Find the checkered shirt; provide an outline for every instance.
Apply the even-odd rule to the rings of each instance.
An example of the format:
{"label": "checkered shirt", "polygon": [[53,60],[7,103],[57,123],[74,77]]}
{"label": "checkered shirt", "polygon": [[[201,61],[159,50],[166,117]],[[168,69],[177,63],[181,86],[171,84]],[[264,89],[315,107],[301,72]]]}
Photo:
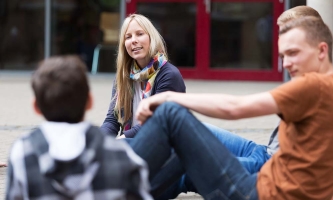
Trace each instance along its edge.
{"label": "checkered shirt", "polygon": [[[23,149],[20,162],[24,162],[22,169],[15,171],[15,160],[9,162],[7,182],[6,199],[10,200],[14,199],[59,200],[73,199],[77,200],[108,199],[152,199],[148,192],[149,188],[147,167],[143,160],[136,155],[126,142],[114,139],[108,136],[104,136],[99,130],[99,128],[91,126],[87,131],[86,136],[86,145],[84,150],[79,157],[67,162],[53,159],[48,152],[49,146],[43,134],[39,128],[33,131],[28,135],[16,141],[22,143]],[[19,178],[20,174],[25,174]]]}

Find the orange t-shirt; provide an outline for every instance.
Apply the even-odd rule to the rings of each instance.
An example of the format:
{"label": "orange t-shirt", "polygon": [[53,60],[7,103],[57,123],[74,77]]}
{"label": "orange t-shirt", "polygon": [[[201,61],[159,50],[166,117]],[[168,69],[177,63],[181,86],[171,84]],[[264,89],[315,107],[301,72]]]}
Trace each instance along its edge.
{"label": "orange t-shirt", "polygon": [[262,168],[258,174],[257,189],[260,200],[290,200],[294,199],[305,200],[309,199],[314,200],[316,199],[321,200],[330,199],[333,194],[333,75],[323,75],[315,73],[309,73],[304,76],[289,82],[271,91],[271,93],[276,102],[281,114],[280,116],[282,120],[279,127],[279,135],[280,149]]}

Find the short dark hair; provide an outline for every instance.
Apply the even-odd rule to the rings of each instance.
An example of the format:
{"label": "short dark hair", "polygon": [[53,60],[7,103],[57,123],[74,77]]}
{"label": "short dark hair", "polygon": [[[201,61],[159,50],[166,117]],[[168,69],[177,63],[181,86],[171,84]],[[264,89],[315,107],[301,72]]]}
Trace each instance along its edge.
{"label": "short dark hair", "polygon": [[37,106],[48,121],[73,123],[77,123],[83,120],[84,115],[89,93],[89,88],[86,66],[77,56],[59,56],[46,59],[40,63],[37,69],[32,76],[31,84],[36,98]]}
{"label": "short dark hair", "polygon": [[288,22],[280,29],[279,34],[280,35],[284,34],[292,29],[297,28],[302,29],[305,33],[306,37],[306,41],[312,46],[316,46],[321,42],[325,42],[328,46],[328,54],[329,60],[332,64],[332,34],[330,30],[326,24],[321,19],[311,16],[305,16],[307,17],[302,17]]}

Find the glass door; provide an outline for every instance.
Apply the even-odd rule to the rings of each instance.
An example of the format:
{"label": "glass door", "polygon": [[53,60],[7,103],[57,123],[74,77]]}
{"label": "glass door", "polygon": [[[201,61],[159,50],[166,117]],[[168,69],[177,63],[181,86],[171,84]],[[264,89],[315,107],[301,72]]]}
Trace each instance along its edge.
{"label": "glass door", "polygon": [[115,72],[116,68],[116,54],[118,38],[119,22],[120,21],[119,16],[120,0],[114,0],[110,1],[106,0],[87,0],[83,1],[73,0],[52,0],[51,34],[51,55],[56,55],[77,54],[85,62],[89,71],[90,71],[94,68],[94,73],[99,72]]}
{"label": "glass door", "polygon": [[196,15],[196,4],[192,2],[181,3],[177,2],[173,2],[145,3],[146,2],[140,3],[140,1],[137,5],[137,13],[143,14],[149,18],[160,33],[163,37],[167,45],[167,51],[169,55],[171,61],[174,65],[189,68],[193,68],[195,61],[195,33],[196,21],[195,23]]}
{"label": "glass door", "polygon": [[45,10],[44,0],[37,0],[33,1],[25,0],[18,0],[14,1],[6,0],[2,0],[0,3],[0,70],[32,70],[40,60],[44,58],[44,8]]}
{"label": "glass door", "polygon": [[141,14],[149,18],[165,40],[170,63],[178,67],[184,77],[193,78],[201,78],[198,75],[198,59],[197,55],[202,53],[199,48],[201,42],[197,40],[199,36],[197,32],[200,26],[198,14],[199,10],[197,0],[132,0],[127,2],[127,14],[134,13]]}
{"label": "glass door", "polygon": [[209,43],[209,50],[208,69],[205,78],[231,80],[272,80],[277,81],[282,80],[282,69],[279,69],[278,62],[277,44],[278,30],[276,23],[277,18],[282,12],[283,8],[283,4],[278,1],[268,0],[212,0],[209,13],[209,27],[208,31]]}
{"label": "glass door", "polygon": [[132,13],[139,13],[149,17],[165,39],[171,63],[179,68],[184,78],[230,80],[255,80],[278,81],[282,81],[282,67],[278,65],[278,52],[277,48],[278,28],[276,24],[277,17],[282,13],[284,7],[282,1],[272,0],[153,0],[131,0],[127,2],[127,14]]}

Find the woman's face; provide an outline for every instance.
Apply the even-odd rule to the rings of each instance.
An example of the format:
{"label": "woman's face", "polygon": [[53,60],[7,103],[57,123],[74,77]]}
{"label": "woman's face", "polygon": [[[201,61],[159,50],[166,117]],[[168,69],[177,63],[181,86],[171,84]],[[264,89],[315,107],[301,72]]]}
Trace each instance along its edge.
{"label": "woman's face", "polygon": [[149,36],[141,27],[136,21],[137,20],[132,20],[129,25],[127,30],[125,34],[125,47],[127,51],[127,52],[131,57],[137,61],[137,63],[141,68],[141,69],[145,67],[149,63],[150,59],[148,55],[150,44],[150,40]]}

